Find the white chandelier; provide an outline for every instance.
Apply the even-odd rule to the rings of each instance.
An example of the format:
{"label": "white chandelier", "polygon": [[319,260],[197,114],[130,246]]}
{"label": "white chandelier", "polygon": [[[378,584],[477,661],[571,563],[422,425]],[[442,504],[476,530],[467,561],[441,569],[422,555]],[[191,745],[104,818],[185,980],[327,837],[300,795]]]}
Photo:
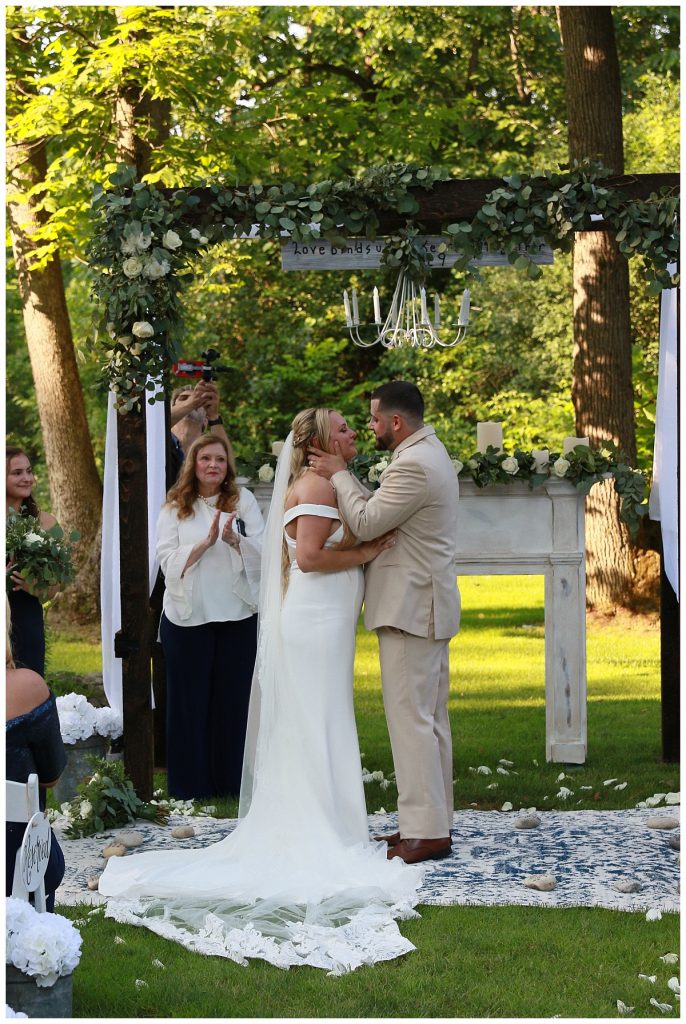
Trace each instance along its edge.
{"label": "white chandelier", "polygon": [[378,289],[374,286],[373,295],[374,323],[361,324],[359,313],[357,290],[352,288],[352,306],[346,289],[343,294],[346,322],[351,338],[356,345],[366,348],[379,343],[388,348],[412,347],[428,349],[436,345],[448,348],[459,344],[465,340],[469,327],[470,289],[464,289],[457,324],[441,324],[440,299],[438,293],[434,295],[432,324],[428,314],[426,293],[423,287],[417,288],[413,280],[409,279],[405,270],[401,270],[392,299],[390,310],[384,321],[382,319]]}

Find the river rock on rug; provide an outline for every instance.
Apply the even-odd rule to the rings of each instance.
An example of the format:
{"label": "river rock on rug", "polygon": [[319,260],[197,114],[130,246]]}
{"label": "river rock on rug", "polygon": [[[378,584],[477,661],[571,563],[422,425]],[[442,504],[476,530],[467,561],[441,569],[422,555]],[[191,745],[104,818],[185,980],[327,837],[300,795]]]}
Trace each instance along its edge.
{"label": "river rock on rug", "polygon": [[[420,904],[443,905],[519,905],[561,907],[585,906],[632,911],[679,911],[679,855],[668,842],[675,835],[647,827],[650,812],[642,809],[615,811],[540,811],[541,825],[533,829],[516,829],[517,812],[461,810],[454,814],[452,855],[439,861],[427,862],[425,879],[420,894]],[[88,879],[104,871],[103,846],[118,840],[118,831],[79,840],[65,839],[62,830],[63,820],[58,818],[53,827],[64,852],[66,864],[65,878],[56,895],[57,904],[104,903],[103,897],[88,888]],[[125,854],[132,857],[153,849],[205,847],[224,838],[236,826],[233,820],[173,815],[165,827],[137,820],[134,829],[146,838],[139,846]],[[370,834],[393,833],[397,828],[396,814],[374,814],[369,817]],[[551,874],[557,879],[553,891],[538,891],[523,886],[527,876]],[[195,835],[186,839],[173,838],[171,829],[192,825]],[[637,891],[619,892],[615,884],[629,880],[639,884]],[[670,815],[678,817],[679,808],[670,806]]]}

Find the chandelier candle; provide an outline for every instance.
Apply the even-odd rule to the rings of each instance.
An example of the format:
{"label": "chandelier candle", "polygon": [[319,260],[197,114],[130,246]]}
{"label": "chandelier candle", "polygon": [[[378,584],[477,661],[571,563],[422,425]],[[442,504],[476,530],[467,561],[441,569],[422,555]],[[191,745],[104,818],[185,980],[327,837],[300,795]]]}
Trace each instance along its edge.
{"label": "chandelier candle", "polygon": [[343,295],[345,315],[346,317],[346,326],[349,327],[353,326],[349,299],[347,290],[344,290]]}
{"label": "chandelier candle", "polygon": [[568,437],[563,440],[563,455],[567,454],[577,446],[582,445],[588,447],[590,446],[589,437]]}
{"label": "chandelier candle", "polygon": [[382,322],[381,317],[380,302],[378,289],[375,285],[373,292],[374,323],[380,325]]}
{"label": "chandelier candle", "polygon": [[421,288],[420,292],[421,312],[421,322],[425,324],[429,322],[428,315],[425,289]]}
{"label": "chandelier candle", "polygon": [[480,452],[485,453],[488,447],[492,446],[501,451],[503,450],[503,434],[502,423],[489,421],[477,423],[477,448]]}
{"label": "chandelier candle", "polygon": [[356,326],[360,324],[358,303],[357,292],[356,288],[352,288],[352,301],[353,323]]}
{"label": "chandelier candle", "polygon": [[467,326],[469,321],[470,303],[470,291],[467,287],[463,292],[458,321],[458,326]]}
{"label": "chandelier candle", "polygon": [[440,316],[440,303],[438,294],[435,294],[434,299],[434,326],[438,329],[441,323]]}

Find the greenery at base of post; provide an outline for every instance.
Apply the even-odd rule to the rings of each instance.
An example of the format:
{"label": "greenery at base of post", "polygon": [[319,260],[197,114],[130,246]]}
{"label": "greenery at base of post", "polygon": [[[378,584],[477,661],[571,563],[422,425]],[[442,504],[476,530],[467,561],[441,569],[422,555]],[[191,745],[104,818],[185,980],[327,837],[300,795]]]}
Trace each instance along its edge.
{"label": "greenery at base of post", "polygon": [[146,803],[138,797],[121,761],[109,761],[104,758],[91,757],[87,760],[93,765],[93,776],[78,787],[79,795],[70,801],[68,807],[61,808],[69,818],[69,823],[64,830],[67,837],[73,839],[89,836],[131,823],[138,818],[148,820],[162,826],[168,819],[167,809],[158,803]]}

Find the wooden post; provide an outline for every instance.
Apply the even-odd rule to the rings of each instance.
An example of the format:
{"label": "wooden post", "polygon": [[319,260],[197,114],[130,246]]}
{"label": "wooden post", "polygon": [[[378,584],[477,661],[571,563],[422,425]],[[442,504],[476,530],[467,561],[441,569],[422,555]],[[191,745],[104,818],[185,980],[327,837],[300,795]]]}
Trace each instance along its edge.
{"label": "wooden post", "polygon": [[153,726],[151,702],[151,619],[149,597],[146,425],[145,411],[117,415],[120,546],[121,628],[115,637],[115,655],[122,658],[123,693],[124,765],[139,797],[145,800],[151,799],[153,790]]}

